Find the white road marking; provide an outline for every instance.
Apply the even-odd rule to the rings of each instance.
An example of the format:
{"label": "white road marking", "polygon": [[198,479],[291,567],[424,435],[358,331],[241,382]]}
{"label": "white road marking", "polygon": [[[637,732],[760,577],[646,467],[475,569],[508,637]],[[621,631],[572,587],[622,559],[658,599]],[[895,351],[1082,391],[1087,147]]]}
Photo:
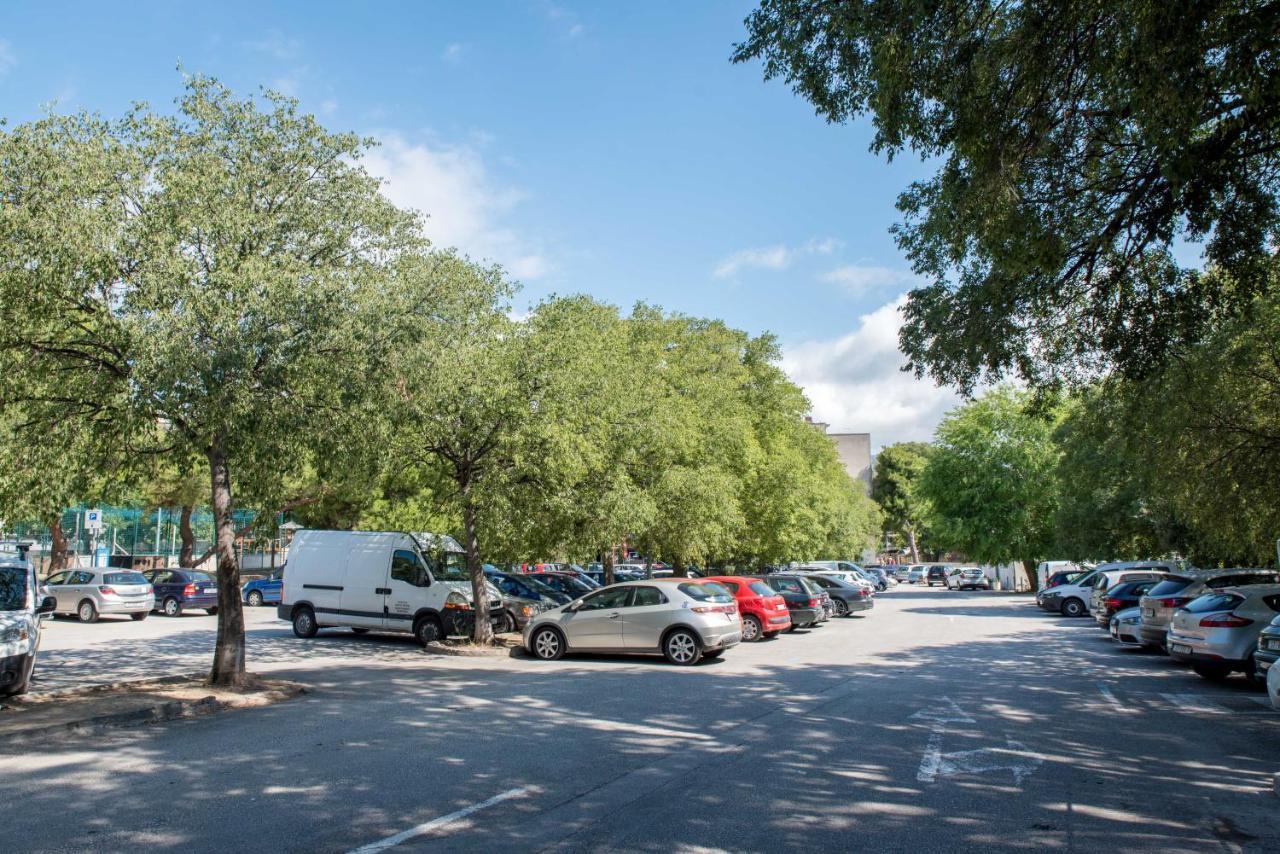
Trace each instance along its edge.
{"label": "white road marking", "polygon": [[1193,712],[1217,714],[1230,714],[1229,710],[1222,706],[1208,701],[1196,695],[1188,693],[1162,693],[1159,695],[1172,704],[1184,710]]}
{"label": "white road marking", "polygon": [[941,747],[942,731],[936,728],[931,734],[920,764],[917,776],[918,782],[930,783],[934,782],[942,763]]}
{"label": "white road marking", "polygon": [[1015,785],[1019,786],[1044,762],[1040,756],[1028,750],[1023,744],[1006,737],[1007,748],[984,748],[940,754],[935,775],[942,777],[998,771],[1008,771],[1013,774]]}
{"label": "white road marking", "polygon": [[435,819],[381,840],[356,849],[349,854],[373,854],[398,845],[408,840],[446,827],[480,811],[504,801],[520,797],[537,791],[537,787],[527,786],[508,790],[486,800]]}
{"label": "white road marking", "polygon": [[948,697],[941,697],[937,705],[917,712],[911,715],[908,719],[933,721],[937,729],[943,724],[950,722],[965,723],[975,723],[974,719],[965,712],[953,701]]}
{"label": "white road marking", "polygon": [[1132,713],[1137,711],[1124,705],[1105,684],[1098,683],[1098,689],[1106,701],[1116,710],[1123,713]]}

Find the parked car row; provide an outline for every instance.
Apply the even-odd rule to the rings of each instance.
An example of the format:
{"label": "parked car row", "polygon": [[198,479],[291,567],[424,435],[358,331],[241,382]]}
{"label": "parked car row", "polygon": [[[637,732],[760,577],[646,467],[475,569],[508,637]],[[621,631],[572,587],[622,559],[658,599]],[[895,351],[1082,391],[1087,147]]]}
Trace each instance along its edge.
{"label": "parked car row", "polygon": [[1208,680],[1220,681],[1237,672],[1259,685],[1266,683],[1273,664],[1280,655],[1280,570],[1239,568],[1206,570],[1184,569],[1162,561],[1107,564],[1069,576],[1037,595],[1037,603],[1043,608],[1071,617],[1081,616],[1080,602],[1086,602],[1085,610],[1119,644],[1163,652]]}
{"label": "parked car row", "polygon": [[88,568],[57,572],[45,579],[41,589],[55,601],[54,614],[76,615],[81,622],[94,623],[103,615],[126,615],[137,621],[143,620],[155,610],[169,617],[179,617],[186,609],[199,609],[215,615],[217,611],[217,584],[209,573],[183,569],[155,569],[144,572],[113,568]]}

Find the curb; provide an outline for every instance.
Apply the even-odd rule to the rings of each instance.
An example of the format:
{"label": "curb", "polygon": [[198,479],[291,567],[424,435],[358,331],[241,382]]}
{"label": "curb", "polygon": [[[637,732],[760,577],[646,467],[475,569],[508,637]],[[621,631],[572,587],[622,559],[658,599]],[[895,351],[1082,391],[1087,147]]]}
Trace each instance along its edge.
{"label": "curb", "polygon": [[143,708],[34,728],[23,728],[12,734],[25,737],[40,737],[69,734],[82,735],[93,734],[105,729],[164,722],[212,714],[230,708],[228,704],[220,702],[211,695],[197,700],[173,700]]}

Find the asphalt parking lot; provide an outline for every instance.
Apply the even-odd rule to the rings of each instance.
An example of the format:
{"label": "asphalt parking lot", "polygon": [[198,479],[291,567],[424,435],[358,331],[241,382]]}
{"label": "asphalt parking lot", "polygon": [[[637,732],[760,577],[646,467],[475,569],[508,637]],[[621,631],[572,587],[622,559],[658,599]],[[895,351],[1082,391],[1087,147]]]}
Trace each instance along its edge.
{"label": "asphalt parking lot", "polygon": [[[300,642],[269,608],[251,612],[250,668],[309,681],[315,693],[279,706],[38,745],[6,745],[0,760],[0,791],[12,804],[8,831],[34,851],[127,849],[334,851],[375,850],[773,851],[785,848],[894,851],[1052,848],[1061,850],[1268,851],[1280,850],[1280,800],[1272,793],[1272,774],[1280,769],[1280,715],[1240,681],[1214,686],[1160,657],[1115,647],[1088,619],[1071,621],[1038,612],[1028,597],[902,588],[881,595],[873,613],[731,650],[722,659],[683,669],[652,659],[570,657],[552,664],[524,658],[447,658],[423,654],[409,639],[334,631]],[[118,625],[55,623],[47,634],[37,690],[51,690],[78,680],[162,675],[205,665],[212,642],[213,619],[195,616]]]}

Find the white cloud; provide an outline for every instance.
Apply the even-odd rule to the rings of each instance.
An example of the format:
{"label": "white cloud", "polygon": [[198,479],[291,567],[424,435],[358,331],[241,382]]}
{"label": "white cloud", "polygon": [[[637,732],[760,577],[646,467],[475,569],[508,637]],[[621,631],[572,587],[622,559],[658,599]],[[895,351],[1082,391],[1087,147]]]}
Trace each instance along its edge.
{"label": "white cloud", "polygon": [[410,141],[395,133],[381,135],[382,145],[369,153],[363,162],[370,172],[385,179],[384,194],[396,204],[418,210],[427,216],[425,231],[437,247],[455,247],[476,259],[501,263],[514,278],[530,281],[549,274],[555,265],[535,244],[507,223],[511,214],[525,195],[516,189],[497,186],[478,150],[470,146]]}
{"label": "white cloud", "polygon": [[827,255],[835,251],[843,245],[837,238],[828,237],[819,239],[815,238],[798,247],[789,247],[785,245],[778,245],[760,248],[751,248],[738,251],[721,260],[713,270],[713,275],[717,278],[731,278],[744,269],[758,269],[781,270],[788,268],[797,258],[808,255]]}
{"label": "white cloud", "polygon": [[457,63],[461,61],[464,51],[464,46],[460,43],[450,43],[444,50],[441,55],[441,60],[447,63]]}
{"label": "white cloud", "polygon": [[900,370],[906,359],[898,350],[898,333],[902,323],[901,310],[906,300],[905,294],[859,318],[855,330],[832,340],[810,341],[784,348],[783,367],[792,380],[803,387],[811,402],[815,419],[829,423],[834,432],[870,432],[873,448],[901,441],[928,441],[944,413],[962,400],[956,392]]}
{"label": "white cloud", "polygon": [[561,28],[564,35],[571,39],[579,37],[585,32],[585,28],[578,18],[577,14],[572,9],[550,2],[544,2],[543,8],[547,18],[554,24]]}
{"label": "white cloud", "polygon": [[841,285],[851,295],[860,297],[879,293],[909,285],[917,281],[917,277],[908,271],[876,265],[862,264],[853,264],[838,267],[822,275],[821,280]]}
{"label": "white cloud", "polygon": [[243,47],[251,51],[264,54],[281,61],[295,60],[301,52],[301,42],[295,38],[288,38],[278,31],[274,31],[263,39],[246,41],[242,43]]}
{"label": "white cloud", "polygon": [[322,101],[320,105],[320,110],[323,115],[327,116],[331,116],[337,112],[339,106],[337,100],[330,98]]}
{"label": "white cloud", "polygon": [[17,65],[17,58],[10,43],[6,40],[0,38],[0,79],[6,76],[11,69]]}

